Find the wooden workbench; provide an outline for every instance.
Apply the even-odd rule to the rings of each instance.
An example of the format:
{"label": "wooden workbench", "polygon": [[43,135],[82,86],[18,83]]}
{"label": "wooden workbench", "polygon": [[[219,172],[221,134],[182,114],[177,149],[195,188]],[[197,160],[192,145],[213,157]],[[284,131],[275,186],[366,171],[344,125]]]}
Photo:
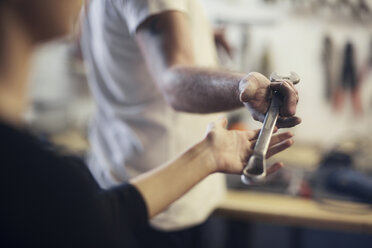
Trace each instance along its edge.
{"label": "wooden workbench", "polygon": [[240,220],[251,221],[268,222],[277,224],[301,227],[338,230],[372,234],[372,208],[366,205],[350,203],[340,203],[356,209],[363,210],[364,214],[348,213],[340,211],[323,209],[318,203],[312,200],[297,198],[283,195],[243,191],[237,191],[229,190],[225,199],[220,205],[215,214],[217,215]]}

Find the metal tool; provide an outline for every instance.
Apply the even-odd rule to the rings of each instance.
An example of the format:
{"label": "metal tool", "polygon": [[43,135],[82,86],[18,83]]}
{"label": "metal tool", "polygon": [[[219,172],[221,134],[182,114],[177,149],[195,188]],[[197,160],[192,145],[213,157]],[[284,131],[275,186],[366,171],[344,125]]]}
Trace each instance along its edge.
{"label": "metal tool", "polygon": [[[269,145],[274,128],[278,117],[281,104],[281,100],[277,92],[274,92],[270,106],[263,123],[263,127],[261,130],[255,146],[253,153],[250,158],[246,167],[245,167],[241,176],[241,179],[244,184],[257,184],[262,183],[265,179],[267,175],[266,160],[266,156]],[[285,77],[281,76],[274,72],[270,77],[270,82],[279,82],[290,81],[294,84],[297,84],[300,80],[299,76],[292,71],[289,77]]]}

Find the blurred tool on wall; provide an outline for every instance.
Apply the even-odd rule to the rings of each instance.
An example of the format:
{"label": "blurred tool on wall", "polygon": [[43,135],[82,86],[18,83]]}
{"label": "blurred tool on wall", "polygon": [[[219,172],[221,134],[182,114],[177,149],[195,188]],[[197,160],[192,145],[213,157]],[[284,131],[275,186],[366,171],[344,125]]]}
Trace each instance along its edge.
{"label": "blurred tool on wall", "polygon": [[323,44],[323,51],[322,56],[323,54],[323,58],[324,76],[325,74],[324,80],[324,84],[325,98],[328,103],[332,100],[332,94],[334,86],[335,81],[333,75],[333,67],[334,63],[333,62],[334,50],[333,43],[332,39],[328,36],[327,35],[324,39]]}
{"label": "blurred tool on wall", "polygon": [[357,75],[356,61],[355,54],[355,50],[354,46],[351,42],[347,42],[344,49],[343,63],[340,74],[340,78],[338,80],[338,84],[335,90],[334,95],[333,106],[335,111],[341,111],[344,104],[346,95],[350,94],[352,101],[353,110],[355,115],[359,116],[363,114],[360,92],[360,86]]}

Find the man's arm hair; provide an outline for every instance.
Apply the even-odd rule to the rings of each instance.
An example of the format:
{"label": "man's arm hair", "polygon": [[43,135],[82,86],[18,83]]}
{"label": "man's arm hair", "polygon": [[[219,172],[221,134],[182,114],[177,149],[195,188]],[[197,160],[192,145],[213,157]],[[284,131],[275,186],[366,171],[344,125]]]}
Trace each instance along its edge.
{"label": "man's arm hair", "polygon": [[239,82],[244,76],[244,74],[218,69],[196,66],[194,56],[193,45],[189,23],[187,15],[181,12],[175,11],[167,11],[149,18],[137,28],[136,39],[150,72],[161,90],[168,103],[175,109],[179,111],[198,113],[207,113],[225,111],[237,108],[243,106],[239,99]]}

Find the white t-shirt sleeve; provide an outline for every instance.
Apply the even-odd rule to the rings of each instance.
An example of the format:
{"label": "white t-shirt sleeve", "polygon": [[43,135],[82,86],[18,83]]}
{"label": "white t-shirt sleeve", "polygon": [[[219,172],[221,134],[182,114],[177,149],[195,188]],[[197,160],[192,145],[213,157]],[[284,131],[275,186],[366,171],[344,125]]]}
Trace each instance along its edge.
{"label": "white t-shirt sleeve", "polygon": [[132,35],[135,34],[136,30],[145,20],[151,16],[167,11],[180,11],[186,13],[188,12],[187,4],[187,0],[120,0],[117,5],[119,13],[120,13],[126,22],[128,26],[129,31]]}

